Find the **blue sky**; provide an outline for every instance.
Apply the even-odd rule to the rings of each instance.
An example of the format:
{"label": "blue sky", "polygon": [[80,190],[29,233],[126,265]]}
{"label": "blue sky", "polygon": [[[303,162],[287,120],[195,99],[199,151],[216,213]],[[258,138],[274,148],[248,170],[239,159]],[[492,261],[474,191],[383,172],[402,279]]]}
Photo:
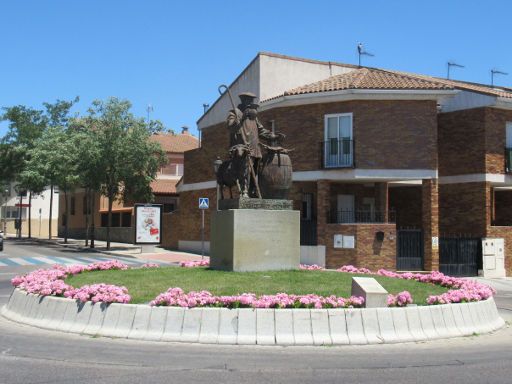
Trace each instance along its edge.
{"label": "blue sky", "polygon": [[[231,82],[260,50],[316,59],[357,63],[356,45],[360,40],[375,57],[365,59],[363,64],[440,76],[446,76],[446,60],[455,60],[467,67],[463,69],[454,69],[452,78],[485,83],[490,83],[490,69],[496,67],[511,74],[496,78],[495,84],[512,86],[512,60],[510,20],[512,1],[410,1],[312,1],[298,0],[290,1],[264,0],[248,2],[218,0],[214,1],[90,0],[73,1],[57,0],[10,1],[0,0],[0,107],[21,104],[40,107],[42,102],[73,98],[78,95],[81,99],[75,111],[83,113],[93,100],[115,96],[131,100],[134,114],[145,116],[148,103],[153,105],[152,117],[177,130],[186,124],[196,133],[196,121],[201,115],[203,103],[213,103],[217,96],[217,85]],[[5,132],[6,124],[0,122],[0,135]]]}

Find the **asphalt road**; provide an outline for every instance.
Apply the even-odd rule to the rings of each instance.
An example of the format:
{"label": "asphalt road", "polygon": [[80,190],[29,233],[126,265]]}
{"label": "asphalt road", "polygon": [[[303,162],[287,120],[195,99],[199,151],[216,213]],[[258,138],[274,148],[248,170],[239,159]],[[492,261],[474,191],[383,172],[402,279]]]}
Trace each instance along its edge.
{"label": "asphalt road", "polygon": [[[96,338],[51,332],[16,324],[0,317],[0,383],[30,384],[41,383],[217,383],[402,383],[512,383],[512,329],[507,328],[494,334],[425,343],[413,343],[397,345],[331,347],[265,347],[215,346],[144,342],[118,339]],[[6,243],[5,252],[0,254],[0,258],[24,256],[35,253],[48,256],[65,254],[68,258],[76,254],[72,251],[24,243]],[[5,304],[11,291],[9,280],[15,273],[25,272],[35,267],[5,267],[0,269],[0,305]],[[503,304],[508,305],[508,299],[504,295]]]}

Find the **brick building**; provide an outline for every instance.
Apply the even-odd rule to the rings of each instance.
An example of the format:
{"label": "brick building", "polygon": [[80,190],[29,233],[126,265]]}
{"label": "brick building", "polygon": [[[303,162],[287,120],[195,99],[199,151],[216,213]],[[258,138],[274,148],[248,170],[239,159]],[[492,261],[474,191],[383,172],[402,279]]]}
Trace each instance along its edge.
{"label": "brick building", "polygon": [[[179,208],[179,195],[176,189],[176,185],[184,173],[184,152],[198,147],[199,142],[197,138],[189,133],[188,128],[184,127],[181,134],[155,134],[149,139],[159,143],[167,155],[168,162],[158,173],[156,178],[151,185],[155,199],[154,203],[163,205],[164,217]],[[113,204],[112,225],[110,233],[112,241],[133,243],[134,238],[134,217],[133,202],[124,203],[116,200]],[[85,191],[80,188],[70,195],[69,238],[85,238],[87,209]],[[95,195],[95,209],[94,215],[96,239],[102,240],[106,239],[106,228],[108,221],[108,199],[99,195]],[[65,216],[61,214],[59,218],[59,236],[63,236]],[[60,212],[64,212],[64,196],[60,196],[59,204]]]}

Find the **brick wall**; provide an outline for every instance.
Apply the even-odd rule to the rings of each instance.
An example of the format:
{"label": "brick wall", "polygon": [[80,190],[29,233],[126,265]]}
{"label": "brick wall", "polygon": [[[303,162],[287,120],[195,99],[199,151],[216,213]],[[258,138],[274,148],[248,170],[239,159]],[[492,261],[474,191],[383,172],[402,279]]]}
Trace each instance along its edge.
{"label": "brick wall", "polygon": [[512,225],[512,191],[507,190],[505,191],[494,191],[494,216],[493,225],[501,226]]}
{"label": "brick wall", "polygon": [[[325,230],[322,235],[323,243],[326,247],[326,264],[327,268],[338,268],[344,265],[353,265],[359,267],[365,267],[373,270],[377,270],[381,268],[392,270],[396,270],[396,228],[394,224],[327,224]],[[355,249],[334,248],[334,234],[352,235],[355,236]],[[385,236],[382,242],[377,241],[376,233],[380,231],[384,232]]]}
{"label": "brick wall", "polygon": [[178,210],[168,216],[164,214],[164,223],[163,246],[177,248],[178,240],[200,240],[201,226],[201,212],[198,208],[198,201],[199,197],[208,197],[210,201],[210,208],[205,211],[205,240],[209,241],[211,213],[216,210],[216,189],[207,189],[203,190],[184,192],[180,193],[180,204]]}
{"label": "brick wall", "polygon": [[[274,121],[276,130],[287,134],[285,146],[295,150],[290,154],[294,171],[321,170],[322,146],[324,139],[324,116],[328,114],[353,112],[353,125],[355,164],[357,168],[397,169],[435,169],[437,165],[436,149],[437,145],[437,130],[436,103],[432,101],[408,101],[404,100],[388,101],[360,101],[341,102],[306,105],[271,109],[260,113],[260,120],[266,128],[270,130],[270,120]],[[213,163],[217,156],[226,159],[229,143],[229,135],[224,123],[220,123],[202,130],[201,148],[185,152],[184,184],[214,180]],[[401,156],[389,156],[398,152]]]}
{"label": "brick wall", "polygon": [[485,122],[486,134],[485,138],[486,146],[486,173],[505,173],[505,160],[504,151],[506,143],[506,122],[512,122],[512,111],[493,108],[485,108]]}
{"label": "brick wall", "polygon": [[188,184],[213,180],[215,179],[213,164],[218,155],[222,160],[227,158],[227,152],[229,148],[229,133],[225,123],[220,123],[202,130],[201,133],[201,147],[184,153],[184,169],[183,182]]}
{"label": "brick wall", "polygon": [[512,121],[512,111],[486,107],[440,114],[438,120],[439,141],[438,145],[439,151],[439,176],[479,173],[496,173],[501,174],[505,173],[505,159],[504,154],[506,135],[506,122]]}
{"label": "brick wall", "polygon": [[485,236],[486,227],[490,224],[490,186],[485,183],[461,183],[459,184],[441,184],[439,189],[440,223],[440,232],[443,234],[466,234],[476,236]]}
{"label": "brick wall", "polygon": [[395,187],[389,188],[389,205],[390,209],[395,211],[396,215],[396,222],[397,228],[411,227],[416,228],[421,228],[422,226],[421,216],[422,212],[422,194],[421,187],[410,186],[408,187]]}
{"label": "brick wall", "polygon": [[485,173],[485,108],[477,108],[473,109],[439,114],[438,121],[438,140],[439,162],[439,175],[443,176],[463,174],[481,173]]}
{"label": "brick wall", "polygon": [[[286,146],[296,149],[291,154],[294,170],[300,171],[321,169],[321,144],[324,140],[324,118],[325,114],[344,113],[353,113],[353,131],[355,150],[355,164],[356,168],[399,169],[435,169],[437,165],[436,149],[437,145],[437,120],[436,103],[432,101],[416,101],[396,100],[392,101],[359,100],[353,101],[305,105],[272,109],[261,113],[261,122],[269,128],[269,121],[274,120],[276,129],[287,135]],[[400,153],[400,156],[390,156],[389,153]]]}
{"label": "brick wall", "polygon": [[485,236],[489,238],[504,238],[505,263],[506,275],[511,277],[512,273],[512,227],[488,226]]}

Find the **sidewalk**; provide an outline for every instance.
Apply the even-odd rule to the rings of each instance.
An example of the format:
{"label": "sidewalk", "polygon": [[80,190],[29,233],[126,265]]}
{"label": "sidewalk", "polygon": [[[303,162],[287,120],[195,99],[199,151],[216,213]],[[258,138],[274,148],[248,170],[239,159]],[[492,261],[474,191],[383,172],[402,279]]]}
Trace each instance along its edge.
{"label": "sidewalk", "polygon": [[[187,252],[173,251],[157,246],[155,247],[155,251],[151,253],[141,253],[141,246],[127,243],[111,242],[110,250],[106,250],[106,241],[99,240],[95,240],[95,248],[85,247],[85,240],[79,239],[69,239],[65,244],[63,238],[42,239],[38,238],[31,238],[30,240],[43,244],[54,246],[60,246],[86,252],[96,252],[108,255],[123,257],[130,257],[143,260],[155,260],[170,263],[178,263],[181,261],[196,261],[201,260],[201,255]],[[15,237],[9,234],[10,239]],[[25,236],[23,239],[29,240]],[[204,257],[208,260],[210,258]]]}

